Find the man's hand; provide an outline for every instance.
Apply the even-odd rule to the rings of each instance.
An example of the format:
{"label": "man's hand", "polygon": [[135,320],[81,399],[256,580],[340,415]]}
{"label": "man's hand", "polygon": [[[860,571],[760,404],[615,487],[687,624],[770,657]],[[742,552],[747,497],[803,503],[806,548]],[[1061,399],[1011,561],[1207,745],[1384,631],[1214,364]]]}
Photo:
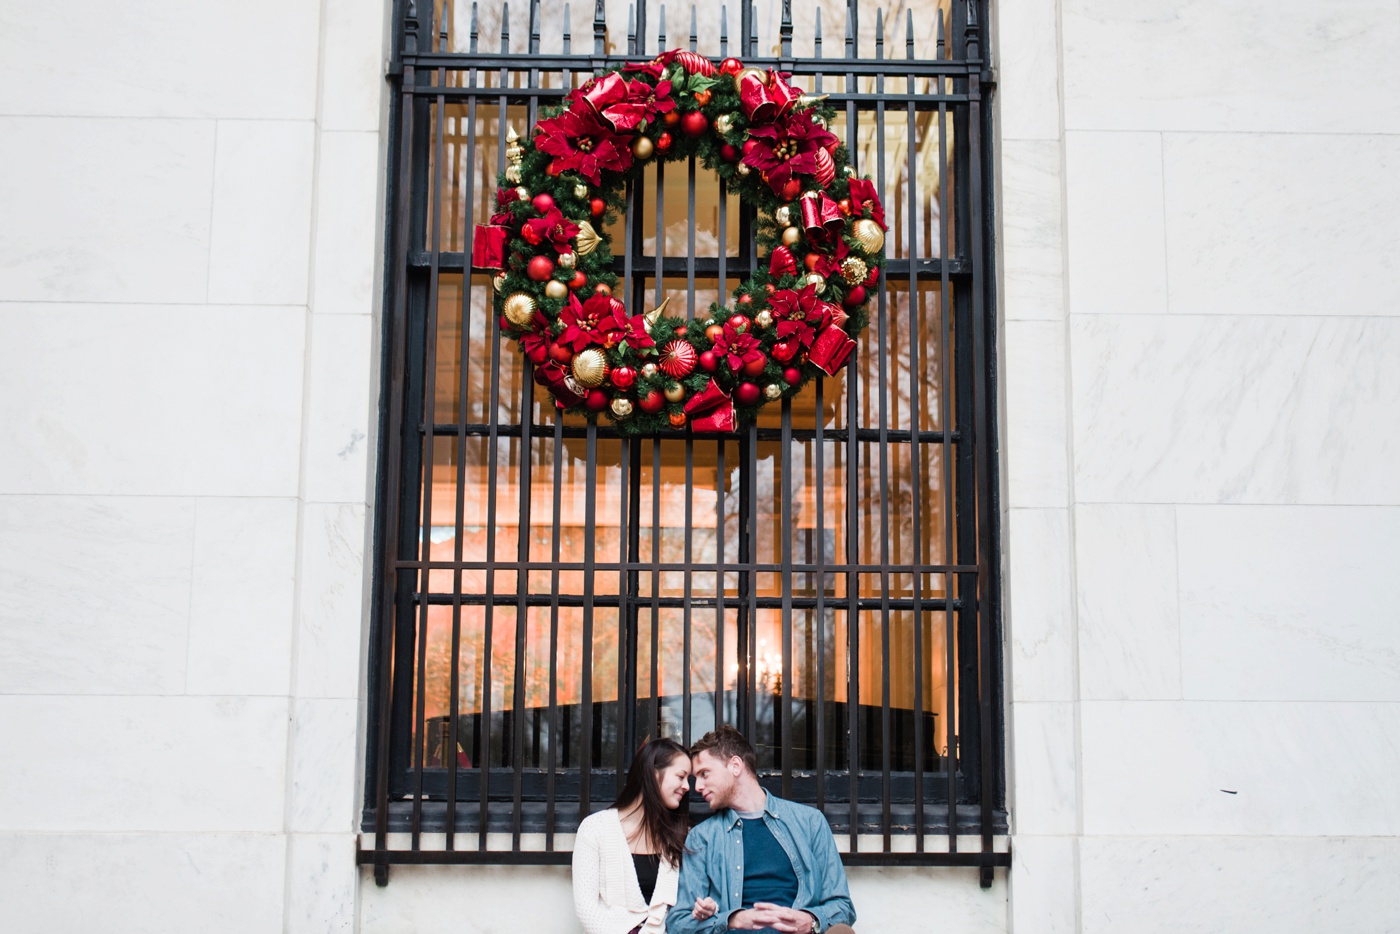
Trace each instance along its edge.
{"label": "man's hand", "polygon": [[705,897],[697,898],[692,910],[692,915],[695,920],[705,920],[711,917],[717,912],[718,908],[717,902],[713,898]]}
{"label": "man's hand", "polygon": [[754,908],[736,912],[730,916],[729,925],[730,929],[752,930],[771,928],[785,934],[809,934],[815,929],[816,923],[814,917],[810,913],[769,903],[755,903]]}

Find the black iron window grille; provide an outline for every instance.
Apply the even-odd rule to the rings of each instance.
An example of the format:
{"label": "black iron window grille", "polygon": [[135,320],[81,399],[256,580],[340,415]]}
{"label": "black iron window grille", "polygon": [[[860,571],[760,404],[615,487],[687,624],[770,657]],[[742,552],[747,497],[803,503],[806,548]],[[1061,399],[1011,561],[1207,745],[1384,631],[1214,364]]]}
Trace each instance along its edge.
{"label": "black iron window grille", "polygon": [[[633,749],[649,735],[689,742],[720,721],[740,725],[756,743],[766,786],[825,811],[849,864],[977,866],[987,886],[994,866],[1006,866],[1001,709],[989,67],[982,53],[986,0],[935,0],[889,24],[847,0],[841,38],[824,37],[820,4],[814,8],[812,56],[796,56],[790,3],[782,1],[775,44],[761,54],[758,9],[742,0],[732,42],[726,7],[715,8],[718,47],[698,50],[792,72],[794,84],[829,95],[854,165],[875,179],[890,218],[889,259],[868,329],[849,367],[736,434],[633,438],[559,413],[493,320],[490,271],[473,268],[469,230],[490,213],[509,124],[523,135],[547,105],[598,70],[667,49],[664,21],[649,45],[646,0],[630,9],[625,55],[610,51],[603,2],[596,3],[591,53],[573,51],[569,7],[550,23],[531,0],[525,49],[512,48],[509,6],[470,8],[468,28],[454,29],[452,0],[397,0],[389,167],[386,298],[366,795],[359,859],[385,884],[391,863],[564,863],[578,820],[610,802]],[[745,277],[755,260],[750,211],[691,163],[655,167],[627,192],[629,211],[610,233],[628,307],[649,309],[669,295],[695,315]],[[903,58],[886,57],[886,28],[904,32]],[[563,33],[561,51],[541,51],[544,27]],[[697,10],[691,7],[688,48],[698,49]],[[486,29],[499,30],[499,52],[483,51]]]}

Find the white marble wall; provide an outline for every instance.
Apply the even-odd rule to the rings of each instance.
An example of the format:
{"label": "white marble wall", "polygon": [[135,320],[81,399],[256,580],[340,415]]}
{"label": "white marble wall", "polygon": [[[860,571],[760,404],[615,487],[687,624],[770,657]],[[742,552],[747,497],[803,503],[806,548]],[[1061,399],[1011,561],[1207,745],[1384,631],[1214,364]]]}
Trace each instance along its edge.
{"label": "white marble wall", "polygon": [[0,698],[0,897],[6,931],[349,931],[355,926],[355,839],[366,523],[373,427],[383,56],[387,9],[382,0],[112,4],[78,0],[55,6],[7,4],[0,12],[0,384]]}
{"label": "white marble wall", "polygon": [[1400,483],[1390,462],[1400,449],[1400,380],[1390,362],[1400,350],[1397,148],[1400,6],[1380,0],[1152,4],[1138,0],[1002,0],[999,11],[1002,224],[1011,787],[1015,835],[1009,924],[1014,931],[1394,931],[1396,901],[1380,878],[1400,866],[1400,796],[1391,777],[1400,766],[1396,578]]}

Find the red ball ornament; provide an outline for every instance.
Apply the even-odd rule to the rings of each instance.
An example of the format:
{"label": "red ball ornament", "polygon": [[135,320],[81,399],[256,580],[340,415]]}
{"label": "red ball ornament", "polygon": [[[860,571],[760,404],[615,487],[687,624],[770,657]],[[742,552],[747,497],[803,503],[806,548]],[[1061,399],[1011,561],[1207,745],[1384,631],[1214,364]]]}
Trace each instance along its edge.
{"label": "red ball ornament", "polygon": [[545,256],[535,256],[529,262],[527,268],[527,274],[532,280],[542,282],[547,281],[553,274],[555,266],[552,260]]}
{"label": "red ball ornament", "polygon": [[663,154],[669,152],[672,147],[673,139],[669,132],[663,132],[657,136],[655,143],[655,147],[657,151]]}
{"label": "red ball ornament", "polygon": [[852,204],[850,198],[845,198],[838,201],[838,208],[844,216],[850,216],[852,212]]}
{"label": "red ball ornament", "polygon": [[660,357],[657,362],[658,368],[671,377],[678,380],[684,378],[694,371],[697,360],[696,348],[687,341],[679,339],[667,342],[661,349]]}
{"label": "red ball ornament", "polygon": [[728,320],[728,324],[732,326],[737,330],[741,330],[749,328],[752,322],[750,318],[743,314],[734,314]]}
{"label": "red ball ornament", "polygon": [[659,412],[664,408],[666,403],[662,393],[658,390],[653,389],[640,397],[638,401],[639,408],[644,412],[648,414],[655,414]]}
{"label": "red ball ornament", "polygon": [[551,177],[557,177],[562,172],[562,168],[559,167],[556,161],[551,162],[547,169],[547,174]]}
{"label": "red ball ornament", "polygon": [[572,277],[569,281],[568,285],[571,290],[578,290],[583,288],[588,284],[587,275],[580,270],[576,270]]}
{"label": "red ball ornament", "polygon": [[756,405],[761,397],[761,390],[759,386],[751,382],[743,382],[735,389],[734,394],[735,401],[741,405],[748,406]]}
{"label": "red ball ornament", "polygon": [[721,145],[720,150],[721,157],[727,162],[734,163],[738,161],[740,154],[739,149],[731,144],[726,143]]}
{"label": "red ball ornament", "polygon": [[608,393],[600,389],[594,389],[589,391],[585,399],[585,404],[588,409],[595,412],[601,411],[607,407],[610,401]]}
{"label": "red ball ornament", "polygon": [[780,196],[786,201],[791,201],[797,198],[801,193],[802,189],[801,182],[795,178],[790,178],[783,188]]}
{"label": "red ball ornament", "polygon": [[662,119],[664,125],[668,127],[674,127],[678,125],[680,121],[680,112],[673,110],[666,113]]}
{"label": "red ball ornament", "polygon": [[842,305],[846,308],[853,309],[860,307],[866,300],[866,291],[863,286],[857,285],[848,292],[846,296],[842,301]]}
{"label": "red ball ornament", "polygon": [[712,98],[712,92],[708,89],[703,89],[694,92],[693,96],[697,105],[701,107],[707,106],[710,102]]}
{"label": "red ball ornament", "polygon": [[599,282],[595,287],[595,294],[609,296],[611,295],[611,289],[608,284]]}
{"label": "red ball ornament", "polygon": [[771,351],[774,358],[780,362],[785,363],[790,361],[796,357],[801,345],[797,341],[785,339],[774,342]]}
{"label": "red ball ornament", "polygon": [[767,294],[771,296],[776,293],[776,287],[772,282],[766,283],[764,287]]}
{"label": "red ball ornament", "polygon": [[533,197],[532,204],[536,210],[542,214],[546,213],[555,206],[555,202],[552,196],[547,193],[539,193]]}
{"label": "red ball ornament", "polygon": [[549,346],[548,354],[550,359],[565,366],[569,365],[572,361],[574,355],[572,350],[562,343],[554,343]]}
{"label": "red ball ornament", "polygon": [[743,375],[752,378],[758,377],[764,370],[768,362],[766,356],[758,356],[744,364],[742,371]]}
{"label": "red ball ornament", "polygon": [[735,58],[726,58],[720,64],[719,69],[721,74],[730,76],[737,75],[744,67],[741,61]]}
{"label": "red ball ornament", "polygon": [[622,390],[626,390],[630,388],[635,384],[637,372],[629,366],[619,366],[612,369],[610,373],[610,378],[613,385]]}
{"label": "red ball ornament", "polygon": [[871,287],[878,281],[880,273],[880,268],[875,266],[871,266],[866,279],[863,284],[867,287]]}
{"label": "red ball ornament", "polygon": [[723,334],[723,328],[720,324],[715,324],[705,328],[705,337],[709,340],[711,344],[715,343]]}
{"label": "red ball ornament", "polygon": [[682,116],[680,126],[682,133],[691,138],[697,138],[704,135],[708,131],[709,121],[703,113],[697,110],[688,113]]}
{"label": "red ball ornament", "polygon": [[591,199],[590,204],[590,213],[592,217],[600,217],[606,212],[606,203],[604,199],[596,197]]}
{"label": "red ball ornament", "polygon": [[700,368],[708,372],[713,372],[717,369],[718,363],[718,356],[711,350],[707,350],[700,353],[698,360]]}
{"label": "red ball ornament", "polygon": [[527,353],[529,359],[535,366],[539,366],[545,363],[549,358],[550,349],[542,342],[533,346]]}
{"label": "red ball ornament", "polygon": [[678,429],[684,427],[687,421],[687,416],[685,412],[681,411],[670,412],[669,421],[671,426]]}
{"label": "red ball ornament", "polygon": [[741,151],[743,155],[747,156],[757,144],[757,140],[750,138],[744,140],[741,146]]}
{"label": "red ball ornament", "polygon": [[532,245],[538,245],[542,240],[542,236],[533,226],[525,225],[521,230],[521,238]]}
{"label": "red ball ornament", "polygon": [[743,293],[735,300],[739,304],[749,304],[753,301],[751,295],[747,293]]}
{"label": "red ball ornament", "polygon": [[791,386],[795,386],[799,384],[801,380],[801,372],[795,367],[787,367],[783,373],[783,379]]}
{"label": "red ball ornament", "polygon": [[810,272],[814,271],[821,258],[821,254],[814,252],[808,252],[803,259],[804,267]]}

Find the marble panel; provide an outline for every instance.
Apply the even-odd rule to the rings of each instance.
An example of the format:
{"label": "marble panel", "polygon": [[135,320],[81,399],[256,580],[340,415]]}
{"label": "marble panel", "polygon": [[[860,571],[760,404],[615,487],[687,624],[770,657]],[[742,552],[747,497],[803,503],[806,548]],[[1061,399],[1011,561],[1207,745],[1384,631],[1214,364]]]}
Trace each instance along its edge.
{"label": "marble panel", "polygon": [[1395,794],[1394,777],[1400,769],[1400,705],[1363,703],[1216,702],[1084,702],[1081,713],[1084,832],[1089,835],[1395,835],[1400,832],[1400,795]]}
{"label": "marble panel", "polygon": [[287,695],[290,686],[295,587],[297,503],[294,499],[207,498],[197,500],[190,626],[187,693],[195,694]]}
{"label": "marble panel", "polygon": [[366,509],[360,504],[307,504],[303,511],[302,550],[296,676],[298,697],[357,698],[364,680],[364,647],[368,628],[365,621],[366,589],[364,554],[366,539]]}
{"label": "marble panel", "polygon": [[[210,239],[211,186],[214,167],[214,125],[208,121],[172,120],[68,119],[42,117],[0,117],[0,200],[7,218],[23,220],[0,225],[0,294],[8,301],[204,302],[206,295]],[[6,36],[3,20],[7,14],[0,11],[0,36]],[[14,7],[32,15],[33,7]],[[6,50],[16,45],[1,39]],[[46,30],[55,28],[44,16]]]}
{"label": "marble panel", "polygon": [[330,130],[378,131],[388,86],[383,77],[385,63],[389,56],[388,42],[390,6],[376,0],[341,0],[323,7],[321,70],[320,126]]}
{"label": "marble panel", "polygon": [[290,837],[287,900],[285,934],[352,934],[355,930],[356,888],[360,874],[355,864],[355,834],[295,834]]}
{"label": "marble panel", "polygon": [[1004,284],[1001,297],[1001,309],[1004,320],[1061,320],[1064,315],[1064,231],[1061,146],[1058,141],[1010,141],[1001,145],[1001,253]]}
{"label": "marble panel", "polygon": [[206,117],[308,119],[314,116],[320,4],[311,0],[242,0],[236,3],[168,3],[157,0],[130,0],[117,5],[98,0],[75,0],[59,5],[4,5],[0,12],[0,113],[89,116]]}
{"label": "marble panel", "polygon": [[1059,509],[1011,509],[1008,535],[1009,561],[1008,675],[1011,701],[1072,700],[1075,696],[1073,595],[1071,581],[1068,511]]}
{"label": "marble panel", "polygon": [[60,932],[100,931],[104,934],[144,934],[155,931],[197,931],[212,934],[241,934],[282,931],[286,838],[275,834],[157,834],[46,833],[0,835],[0,904],[5,905],[5,930],[11,934],[56,934]]}
{"label": "marble panel", "polygon": [[1013,828],[1018,835],[1075,834],[1078,828],[1078,797],[1076,705],[1069,703],[1016,702],[1012,704],[1009,775]]}
{"label": "marble panel", "polygon": [[1065,150],[1068,293],[1071,314],[1152,314],[1167,311],[1166,242],[1161,137],[1153,133],[1101,133],[1067,132]]}
{"label": "marble panel", "polygon": [[1181,697],[1181,639],[1178,600],[1177,543],[1174,512],[1171,506],[1137,505],[1080,505],[1074,509],[1078,618],[1079,684],[1083,699],[1175,699]]}
{"label": "marble panel", "polygon": [[858,867],[847,870],[852,901],[858,917],[856,928],[860,931],[908,931],[916,919],[936,919],[938,929],[962,934],[999,934],[1006,931],[1008,902],[1007,874],[1004,869],[996,871],[992,888],[980,889],[975,869],[925,868],[884,868]]}
{"label": "marble panel", "polygon": [[1068,386],[1064,324],[1059,322],[1007,321],[1004,327],[1006,435],[1005,440],[1009,502],[1010,507],[1065,507],[1069,499],[1069,475]]}
{"label": "marble panel", "polygon": [[51,696],[0,696],[0,747],[6,751],[6,767],[0,771],[0,800],[25,803],[22,808],[0,808],[0,830],[61,832],[274,832],[282,830],[287,733],[286,698],[127,697],[69,697]]}
{"label": "marble panel", "polygon": [[1396,315],[1400,313],[1394,297],[1400,287],[1400,138],[1389,136],[1252,135],[1233,134],[1167,134],[1163,144],[1170,311],[1189,314]]}
{"label": "marble panel", "polygon": [[372,356],[374,322],[369,315],[312,315],[302,490],[304,499],[311,502],[364,503],[370,495],[372,409],[377,393],[371,379],[376,370]]}
{"label": "marble panel", "polygon": [[9,438],[0,466],[0,488],[15,493],[288,496],[296,494],[300,448],[304,314],[295,309],[176,306],[128,306],[117,310],[102,306],[0,304],[0,420]]}
{"label": "marble panel", "polygon": [[1183,690],[1188,699],[1400,701],[1400,627],[1395,624],[1400,599],[1400,508],[1354,507],[1243,507],[1182,507],[1178,510]]}
{"label": "marble panel", "polygon": [[1327,3],[1222,3],[1200,0],[1161,4],[1138,0],[1064,0],[1061,11],[1065,127],[1072,129],[1327,132],[1395,132],[1400,129],[1400,64],[1393,52],[1400,43],[1400,12],[1391,0],[1333,0]]}
{"label": "marble panel", "polygon": [[315,125],[309,121],[221,121],[218,126],[209,273],[209,302],[237,304],[296,305],[308,302]]}
{"label": "marble panel", "polygon": [[1078,923],[1078,841],[1072,837],[1044,837],[1017,833],[1013,846],[1013,863],[1009,876],[1010,922],[1009,930],[1015,934],[1079,934],[1081,929]]}
{"label": "marble panel", "polygon": [[0,496],[0,694],[77,694],[178,693],[184,688],[195,513],[193,500],[178,498]]}
{"label": "marble panel", "polygon": [[1400,370],[1392,364],[1400,352],[1400,320],[1381,318],[1179,317],[1098,316],[1073,320],[1071,350],[1076,495],[1085,502],[1400,504],[1400,472],[1392,468],[1400,447]]}
{"label": "marble panel", "polygon": [[1305,934],[1333,930],[1370,934],[1394,931],[1400,915],[1400,888],[1393,884],[1396,866],[1400,863],[1400,840],[1375,838],[1090,838],[1081,843],[1084,934],[1216,934]]}
{"label": "marble panel", "polygon": [[320,132],[319,137],[316,187],[313,310],[316,314],[370,314],[375,310],[376,284],[383,254],[376,248],[382,223],[379,210],[383,184],[379,134],[364,132]]}
{"label": "marble panel", "polygon": [[1057,139],[1060,135],[1060,110],[1059,87],[1060,78],[1058,9],[1056,4],[1038,0],[1003,0],[993,8],[995,19],[994,29],[998,50],[999,80],[997,92],[1001,134],[1004,141],[1029,139],[1044,140]]}
{"label": "marble panel", "polygon": [[357,813],[355,790],[358,771],[357,758],[359,728],[358,703],[355,699],[327,699],[297,698],[294,703],[291,785],[287,825],[295,833],[348,833],[355,829]]}

